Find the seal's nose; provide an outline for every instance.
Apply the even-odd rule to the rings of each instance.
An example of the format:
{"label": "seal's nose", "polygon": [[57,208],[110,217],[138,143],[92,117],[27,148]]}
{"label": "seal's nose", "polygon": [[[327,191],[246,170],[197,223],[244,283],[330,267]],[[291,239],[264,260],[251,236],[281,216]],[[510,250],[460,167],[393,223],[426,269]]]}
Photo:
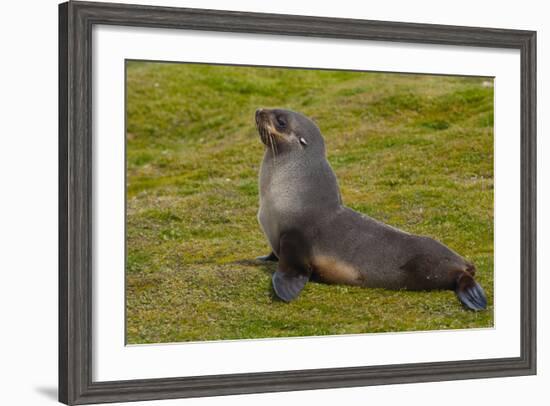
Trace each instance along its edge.
{"label": "seal's nose", "polygon": [[264,111],[264,109],[260,108],[258,108],[255,113],[255,119],[256,123],[259,123],[260,121],[261,116]]}

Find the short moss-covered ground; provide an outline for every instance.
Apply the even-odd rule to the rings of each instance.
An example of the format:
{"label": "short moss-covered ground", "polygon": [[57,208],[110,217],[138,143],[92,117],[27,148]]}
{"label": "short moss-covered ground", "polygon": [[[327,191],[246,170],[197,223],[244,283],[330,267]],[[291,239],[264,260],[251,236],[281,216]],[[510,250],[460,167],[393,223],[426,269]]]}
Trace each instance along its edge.
{"label": "short moss-covered ground", "polygon": [[[486,327],[493,326],[493,94],[492,79],[418,75],[127,62],[127,255],[126,276],[127,340],[129,344],[209,340]],[[286,305],[273,297],[270,280],[275,264],[259,264],[254,258],[269,251],[257,221],[258,195],[257,175],[264,149],[255,130],[254,115],[256,107],[280,107],[300,111],[317,121],[326,139],[328,158],[338,177],[344,202],[350,207],[409,232],[432,236],[476,263],[479,281],[488,295],[489,310],[477,313],[464,310],[452,291],[408,292],[309,283],[298,299]]]}

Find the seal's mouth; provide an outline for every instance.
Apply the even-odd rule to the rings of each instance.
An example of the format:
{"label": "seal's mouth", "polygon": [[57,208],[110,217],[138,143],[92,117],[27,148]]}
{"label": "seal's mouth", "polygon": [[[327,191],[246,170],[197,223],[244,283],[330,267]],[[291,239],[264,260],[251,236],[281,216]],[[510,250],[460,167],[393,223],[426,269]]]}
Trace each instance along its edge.
{"label": "seal's mouth", "polygon": [[263,143],[267,145],[268,132],[265,124],[264,124],[267,118],[267,116],[264,111],[263,109],[258,109],[257,111],[256,109],[255,117],[256,127]]}
{"label": "seal's mouth", "polygon": [[271,114],[270,110],[262,109],[258,109],[255,114],[255,118],[256,126],[262,142],[266,147],[270,148],[274,155],[277,155],[278,151],[277,146],[279,142],[285,141],[284,135],[279,133],[275,128],[270,118]]}

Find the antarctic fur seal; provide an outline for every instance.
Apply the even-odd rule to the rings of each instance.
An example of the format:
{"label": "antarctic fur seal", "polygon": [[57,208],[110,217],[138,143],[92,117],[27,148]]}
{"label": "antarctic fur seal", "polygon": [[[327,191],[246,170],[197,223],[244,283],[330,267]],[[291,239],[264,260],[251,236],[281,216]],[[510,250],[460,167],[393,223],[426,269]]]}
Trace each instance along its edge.
{"label": "antarctic fur seal", "polygon": [[326,158],[324,139],[319,129],[312,120],[301,114],[292,111],[279,109],[258,109],[255,115],[256,124],[260,138],[266,148],[259,175],[260,201],[258,220],[273,252],[259,259],[278,261],[277,269],[272,278],[274,292],[282,300],[288,302],[296,298],[310,279],[331,283],[395,289],[425,290],[453,289],[465,307],[474,310],[486,309],[487,301],[484,291],[474,279],[476,269],[474,265],[449,248],[432,238],[410,234],[352,210],[343,205],[336,177]]}

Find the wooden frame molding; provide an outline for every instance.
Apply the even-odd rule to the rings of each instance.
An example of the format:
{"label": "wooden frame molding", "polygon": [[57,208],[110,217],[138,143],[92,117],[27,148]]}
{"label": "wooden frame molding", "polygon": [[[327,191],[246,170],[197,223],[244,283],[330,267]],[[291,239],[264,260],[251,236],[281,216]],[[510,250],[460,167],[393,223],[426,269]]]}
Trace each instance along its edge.
{"label": "wooden frame molding", "polygon": [[[299,390],[523,375],[536,374],[536,51],[536,32],[512,30],[313,17],[302,16],[80,2],[71,2],[59,5],[59,401],[68,404],[79,404]],[[92,302],[92,162],[91,101],[92,29],[94,24],[301,36],[518,49],[521,57],[521,356],[513,358],[324,369],[122,381],[92,382]]]}

